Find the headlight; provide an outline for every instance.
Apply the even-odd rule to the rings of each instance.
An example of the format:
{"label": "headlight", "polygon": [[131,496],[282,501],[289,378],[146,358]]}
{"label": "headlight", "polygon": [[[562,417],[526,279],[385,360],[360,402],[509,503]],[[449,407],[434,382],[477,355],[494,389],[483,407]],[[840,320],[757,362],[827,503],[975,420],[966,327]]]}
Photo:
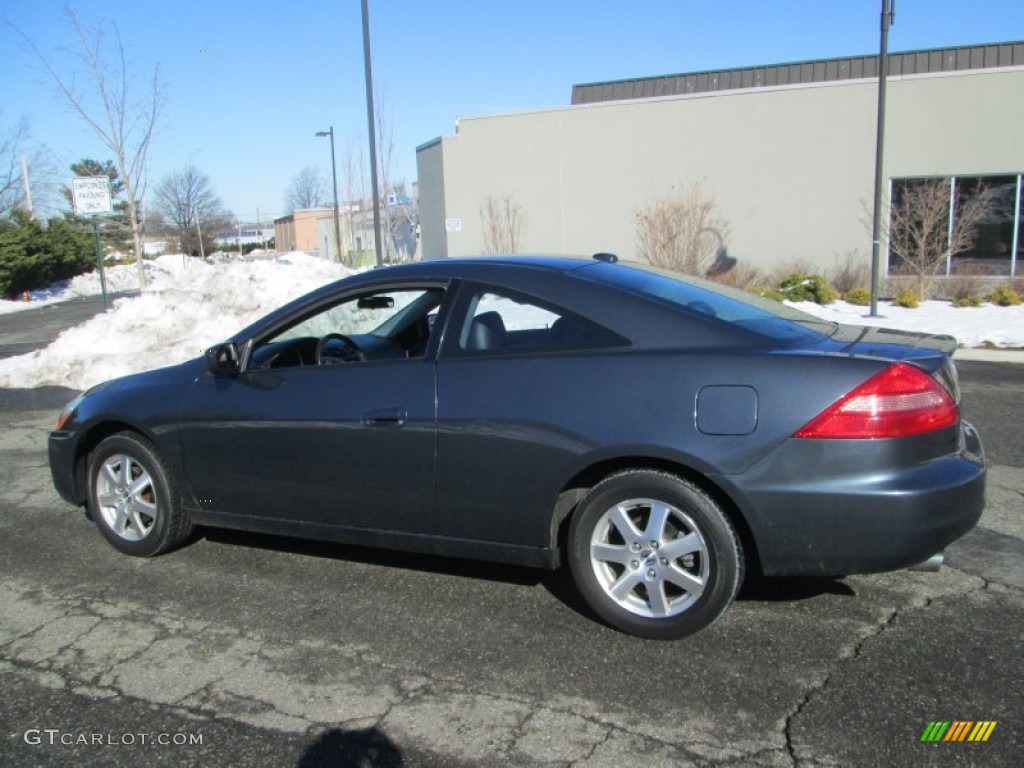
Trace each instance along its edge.
{"label": "headlight", "polygon": [[62,430],[64,426],[73,415],[75,411],[81,402],[85,394],[78,396],[64,406],[59,415],[56,428],[58,430]]}

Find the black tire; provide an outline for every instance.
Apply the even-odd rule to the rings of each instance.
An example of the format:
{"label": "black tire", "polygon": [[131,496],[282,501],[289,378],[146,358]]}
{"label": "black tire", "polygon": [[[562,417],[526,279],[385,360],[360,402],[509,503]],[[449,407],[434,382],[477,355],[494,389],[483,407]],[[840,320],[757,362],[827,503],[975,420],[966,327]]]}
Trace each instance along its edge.
{"label": "black tire", "polygon": [[669,640],[681,638],[708,627],[728,609],[742,582],[743,559],[739,538],[719,505],[697,485],[667,472],[637,469],[615,473],[596,485],[580,502],[569,528],[568,559],[575,584],[588,605],[608,624],[624,632],[649,639]]}
{"label": "black tire", "polygon": [[179,491],[170,472],[153,445],[134,432],[122,432],[102,440],[89,456],[87,474],[87,502],[90,514],[102,534],[114,548],[125,554],[140,557],[150,557],[164,553],[182,544],[190,535],[192,528],[191,520],[183,508]]}

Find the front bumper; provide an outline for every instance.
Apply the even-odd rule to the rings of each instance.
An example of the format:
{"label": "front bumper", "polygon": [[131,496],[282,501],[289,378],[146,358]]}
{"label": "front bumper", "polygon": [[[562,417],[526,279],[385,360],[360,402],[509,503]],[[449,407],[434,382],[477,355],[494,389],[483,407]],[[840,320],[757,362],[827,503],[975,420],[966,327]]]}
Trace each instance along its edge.
{"label": "front bumper", "polygon": [[788,440],[771,457],[745,476],[721,479],[725,485],[731,483],[754,535],[764,575],[838,575],[892,571],[921,563],[975,527],[985,505],[985,459],[980,437],[970,424],[960,424],[956,452],[934,457],[934,448],[943,438],[938,434],[891,441]]}
{"label": "front bumper", "polygon": [[64,430],[50,432],[48,439],[48,456],[51,475],[55,488],[61,497],[70,503],[79,506],[85,503],[85,492],[82,482],[76,458],[79,435],[75,432]]}

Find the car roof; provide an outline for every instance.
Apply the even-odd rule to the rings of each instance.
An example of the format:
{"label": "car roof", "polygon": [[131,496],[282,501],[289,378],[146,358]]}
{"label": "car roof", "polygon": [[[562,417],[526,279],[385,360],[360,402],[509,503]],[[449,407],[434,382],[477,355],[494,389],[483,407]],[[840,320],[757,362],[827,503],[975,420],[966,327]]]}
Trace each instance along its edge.
{"label": "car roof", "polygon": [[372,270],[369,274],[394,274],[400,271],[421,274],[442,274],[448,276],[456,273],[465,276],[488,273],[496,269],[503,270],[512,267],[547,270],[558,272],[568,272],[595,263],[596,260],[584,257],[544,255],[498,255],[485,256],[448,257],[383,267]]}
{"label": "car roof", "polygon": [[298,305],[316,302],[337,292],[341,286],[350,286],[357,291],[361,286],[372,287],[379,283],[399,281],[461,280],[498,280],[514,274],[522,276],[543,274],[552,277],[601,262],[591,258],[562,256],[503,255],[497,256],[452,257],[383,266],[352,274],[322,286],[281,306],[237,332],[234,338],[250,335],[258,329],[274,324],[278,318],[290,314]]}

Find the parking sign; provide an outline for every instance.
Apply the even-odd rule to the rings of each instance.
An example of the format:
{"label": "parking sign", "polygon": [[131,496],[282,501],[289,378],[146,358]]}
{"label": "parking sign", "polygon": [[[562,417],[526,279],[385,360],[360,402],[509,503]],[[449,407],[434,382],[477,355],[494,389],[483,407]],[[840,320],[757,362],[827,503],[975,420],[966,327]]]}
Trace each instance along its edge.
{"label": "parking sign", "polygon": [[72,181],[72,191],[74,211],[78,215],[109,214],[112,210],[109,186],[109,179],[105,176],[94,176],[92,177],[75,177]]}

